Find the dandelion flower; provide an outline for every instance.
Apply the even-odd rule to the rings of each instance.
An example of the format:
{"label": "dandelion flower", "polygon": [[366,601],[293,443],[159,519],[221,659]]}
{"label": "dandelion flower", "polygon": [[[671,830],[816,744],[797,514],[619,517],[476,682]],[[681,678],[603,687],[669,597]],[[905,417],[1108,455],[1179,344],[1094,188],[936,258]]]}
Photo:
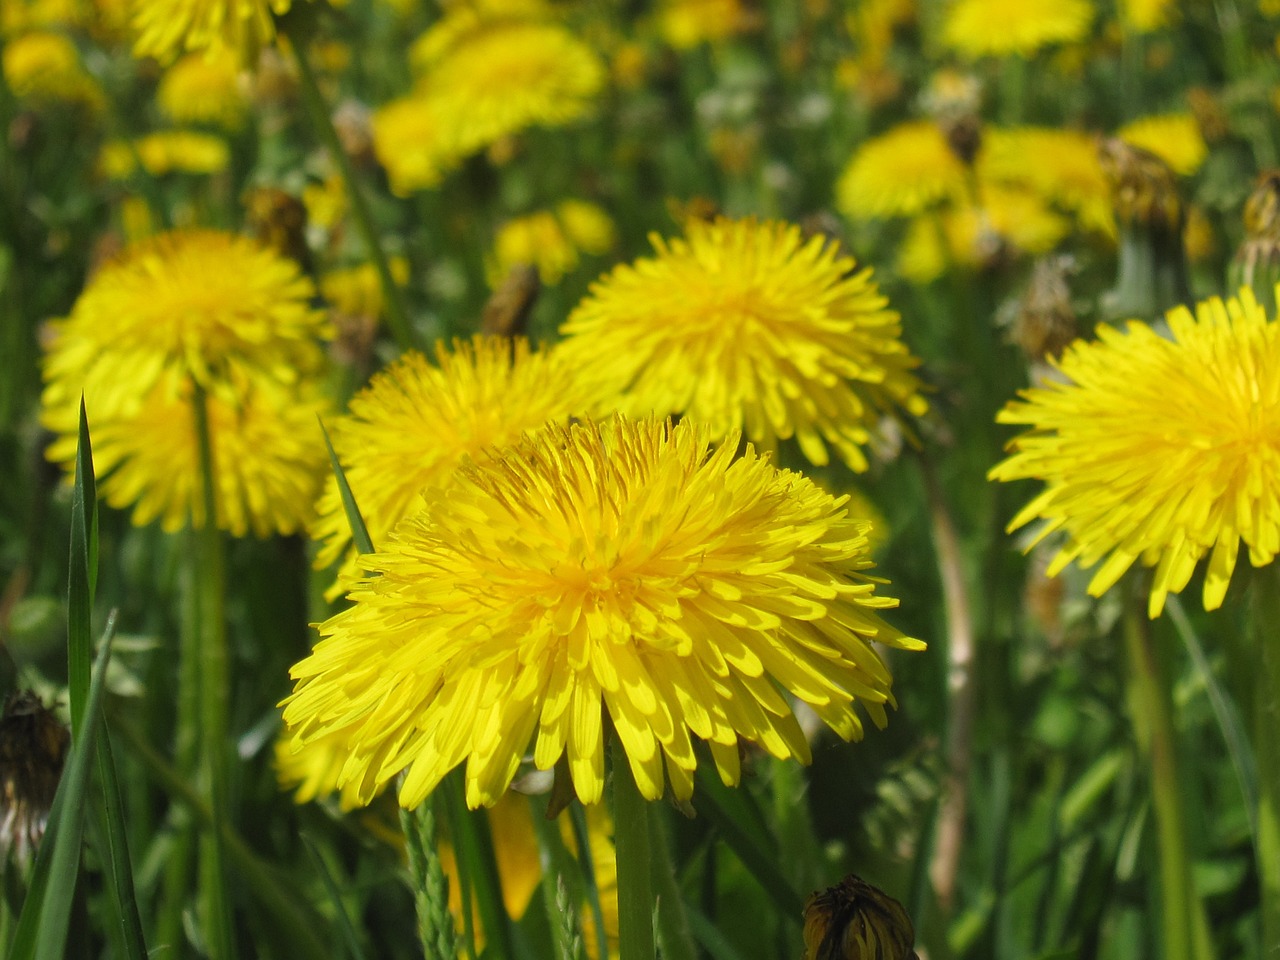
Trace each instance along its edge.
{"label": "dandelion flower", "polygon": [[1030,427],[1010,444],[1013,454],[989,473],[995,480],[1041,479],[1046,488],[1013,519],[1010,530],[1041,518],[1037,541],[1060,529],[1067,538],[1048,569],[1051,576],[1074,560],[1087,569],[1101,562],[1088,587],[1094,597],[1108,590],[1136,562],[1155,569],[1148,610],[1153,618],[1161,612],[1168,594],[1182,591],[1202,557],[1209,556],[1202,594],[1206,610],[1221,605],[1243,540],[1254,567],[1270,563],[1280,548],[1280,503],[1272,480],[1280,471],[1280,332],[1247,288],[1225,302],[1216,298],[1198,304],[1195,315],[1182,306],[1166,314],[1171,336],[1163,337],[1146,324],[1131,320],[1124,332],[1104,325],[1096,342],[1077,341],[1056,364],[1065,380],[1026,391],[999,414],[998,421]]}
{"label": "dandelion flower", "polygon": [[406,197],[415,192],[438,186],[448,171],[459,163],[460,159],[445,142],[441,130],[439,103],[438,98],[412,94],[386,103],[374,111],[370,119],[374,153],[387,174],[391,191],[399,196]]}
{"label": "dandelion flower", "polygon": [[[217,525],[237,537],[294,534],[306,528],[328,464],[317,418],[329,410],[318,383],[310,379],[287,385],[257,373],[236,376],[233,384],[224,383],[208,394],[207,404],[214,469],[214,490]],[[115,508],[133,508],[132,521],[138,527],[158,520],[165,531],[174,532],[189,523],[198,529],[206,524],[191,378],[170,369],[148,390],[125,402],[105,399],[105,384],[92,382],[85,385],[85,401],[91,423],[99,493]],[[48,389],[41,423],[57,435],[46,455],[71,473],[75,466],[78,405],[47,403],[53,389]]]}
{"label": "dandelion flower", "polygon": [[1082,131],[1042,127],[990,128],[984,134],[983,148],[977,160],[978,175],[983,182],[1025,186],[1046,200],[1072,213],[1083,226],[1113,237],[1116,231],[1112,210],[1111,191],[1098,154],[1098,142],[1096,136]]}
{"label": "dandelion flower", "polygon": [[157,177],[172,173],[203,175],[220,173],[227,169],[231,156],[226,141],[217,136],[197,131],[172,130],[149,134],[130,143],[118,140],[103,145],[99,160],[99,164],[102,174],[111,180],[123,180],[133,175],[139,158],[146,173]]}
{"label": "dandelion flower", "polygon": [[577,266],[581,253],[602,254],[615,243],[614,225],[607,214],[596,205],[582,201],[568,200],[561,203],[553,210],[544,210],[508,221],[498,230],[488,271],[490,284],[496,287],[514,267],[525,264],[536,266],[542,284],[554,285]]}
{"label": "dandelion flower", "polygon": [[681,413],[708,425],[718,439],[739,431],[766,448],[794,435],[805,456],[816,465],[828,463],[830,446],[855,471],[868,467],[862,449],[880,418],[900,407],[917,416],[927,408],[912,370],[918,363],[902,342],[900,316],[889,308],[870,276],[824,236],[804,237],[798,227],[779,222],[721,220],[688,222],[685,239],[651,238],[658,255],[620,266],[596,283],[566,321],[562,349],[576,367],[594,372],[608,391],[619,394],[618,409],[633,415]]}
{"label": "dandelion flower", "polygon": [[177,123],[209,123],[233,132],[241,127],[248,107],[248,100],[239,83],[240,68],[233,54],[223,49],[184,56],[166,70],[160,81],[156,94],[157,102],[164,113]]}
{"label": "dandelion flower", "polygon": [[1177,4],[1168,0],[1120,0],[1118,7],[1120,21],[1126,29],[1139,33],[1148,33],[1167,25],[1176,18],[1178,13]]}
{"label": "dandelion flower", "polygon": [[755,20],[743,0],[662,0],[656,13],[658,28],[664,40],[674,48],[684,50],[693,48],[703,43],[715,43],[749,30],[754,24]]}
{"label": "dandelion flower", "polygon": [[956,0],[948,9],[943,27],[944,44],[971,59],[987,56],[1000,57],[1014,55],[1029,57],[1045,46],[1085,39],[1094,16],[1094,8],[1090,0]]}
{"label": "dandelion flower", "polygon": [[563,758],[579,800],[594,804],[603,794],[606,711],[644,797],[691,797],[696,764],[693,737],[706,741],[724,782],[739,779],[739,739],[759,744],[774,756],[809,761],[809,746],[783,693],[805,700],[841,737],[860,737],[859,702],[877,725],[885,723],[892,679],[870,642],[920,650],[879,616],[896,601],[875,595],[866,548],[867,523],[849,517],[843,503],[798,474],[777,469],[750,448],[736,460],[737,437],[711,451],[708,431],[690,419],[677,424],[616,418],[604,423],[550,425],[479,461],[466,460],[447,485],[424,496],[425,507],[399,525],[381,552],[362,560],[376,574],[352,591],[353,606],[320,625],[321,641],[291,672],[297,683],[283,714],[300,742],[347,730],[349,755],[341,776],[367,796],[404,770],[399,800],[408,809],[422,802],[450,769],[464,763],[468,805],[492,805],[504,793],[530,747],[535,767],[549,771]]}
{"label": "dandelion flower", "polygon": [[1116,132],[1116,136],[1127,143],[1145,150],[1160,158],[1176,173],[1182,176],[1190,176],[1197,172],[1207,156],[1208,149],[1195,118],[1190,114],[1168,114],[1141,118],[1127,124]]}
{"label": "dandelion flower", "polygon": [[36,102],[53,101],[84,104],[91,108],[101,108],[105,102],[102,91],[83,67],[75,44],[63,34],[48,32],[31,32],[8,40],[3,49],[2,70],[5,83],[17,98]]}
{"label": "dandelion flower", "polygon": [[[371,383],[350,401],[350,413],[328,425],[331,440],[375,547],[380,545],[394,526],[418,506],[422,488],[442,483],[466,456],[482,458],[486,447],[513,443],[522,432],[584,412],[588,404],[587,388],[575,369],[562,361],[557,351],[534,351],[526,341],[479,336],[449,348],[441,342],[436,349],[437,366],[418,353],[407,353],[372,379]],[[332,593],[339,593],[359,576],[349,528],[336,481],[331,477],[319,504],[312,536],[322,542],[316,565],[322,568],[348,555]]]}
{"label": "dandelion flower", "polygon": [[163,63],[170,63],[182,52],[226,49],[235,55],[243,65],[253,64],[261,47],[271,42],[275,34],[273,15],[282,15],[289,10],[292,0],[133,0],[133,24],[136,34],[133,54],[139,58],[150,56]]}
{"label": "dandelion flower", "polygon": [[962,195],[966,187],[966,168],[949,144],[941,128],[931,121],[910,121],[862,144],[851,159],[836,183],[836,205],[841,212],[855,220],[914,215],[940,202]]}
{"label": "dandelion flower", "polygon": [[319,367],[324,357],[317,340],[330,334],[326,318],[309,305],[315,290],[296,264],[248,238],[212,230],[179,230],[157,236],[128,247],[121,257],[100,269],[76,302],[69,318],[55,326],[57,340],[46,361],[47,391],[65,391],[57,400],[73,405],[89,383],[103,402],[137,402],[168,368],[192,377],[211,391],[220,383],[230,383],[230,373],[251,368],[287,383]]}

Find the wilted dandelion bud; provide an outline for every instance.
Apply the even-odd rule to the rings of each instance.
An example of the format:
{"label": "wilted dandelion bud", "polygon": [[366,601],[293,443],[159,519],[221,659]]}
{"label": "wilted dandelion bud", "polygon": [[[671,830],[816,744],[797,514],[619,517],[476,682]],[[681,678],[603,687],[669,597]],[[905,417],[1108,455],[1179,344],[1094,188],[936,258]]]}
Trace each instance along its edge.
{"label": "wilted dandelion bud", "polygon": [[1243,214],[1245,237],[1237,251],[1230,267],[1229,288],[1250,287],[1268,312],[1274,309],[1274,289],[1280,278],[1280,170],[1268,170],[1260,175],[1252,192],[1246,201]]}
{"label": "wilted dandelion bud", "polygon": [[914,948],[914,931],[910,918],[901,903],[855,875],[850,874],[838,884],[823,891],[811,894],[804,907],[804,960],[919,960]]}
{"label": "wilted dandelion bud", "polygon": [[0,717],[0,850],[6,860],[11,853],[18,863],[25,864],[30,859],[44,834],[50,808],[59,783],[70,740],[69,731],[32,691],[10,693]]}
{"label": "wilted dandelion bud", "polygon": [[1078,333],[1077,318],[1072,304],[1068,279],[1077,269],[1075,259],[1068,255],[1047,257],[1035,265],[1027,288],[1017,305],[1013,316],[1009,335],[1012,342],[1022,349],[1031,363],[1043,361],[1046,357],[1057,358]]}
{"label": "wilted dandelion bud", "polygon": [[1183,239],[1187,211],[1178,192],[1174,173],[1166,163],[1152,153],[1116,138],[1105,138],[1099,144],[1099,161],[1110,187],[1114,212],[1120,231],[1119,265],[1116,286],[1104,299],[1104,309],[1113,317],[1138,317],[1153,319],[1159,314],[1191,300]]}
{"label": "wilted dandelion bud", "polygon": [[307,210],[301,199],[281,189],[270,187],[259,187],[248,191],[244,199],[246,226],[249,232],[265,245],[309,270],[310,252],[306,241],[307,223]]}

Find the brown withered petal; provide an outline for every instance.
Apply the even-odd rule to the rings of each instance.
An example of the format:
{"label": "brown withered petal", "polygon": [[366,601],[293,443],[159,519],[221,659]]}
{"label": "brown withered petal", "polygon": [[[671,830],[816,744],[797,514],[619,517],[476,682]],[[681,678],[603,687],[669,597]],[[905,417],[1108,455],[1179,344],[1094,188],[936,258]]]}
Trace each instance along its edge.
{"label": "brown withered petal", "polygon": [[70,740],[69,731],[32,691],[10,693],[0,717],[0,852],[6,860],[11,854],[18,863],[26,863],[33,854],[44,834],[50,807],[57,789]]}
{"label": "brown withered petal", "polygon": [[919,960],[914,948],[914,931],[910,918],[901,903],[855,875],[850,874],[836,885],[810,895],[804,907],[804,960]]}

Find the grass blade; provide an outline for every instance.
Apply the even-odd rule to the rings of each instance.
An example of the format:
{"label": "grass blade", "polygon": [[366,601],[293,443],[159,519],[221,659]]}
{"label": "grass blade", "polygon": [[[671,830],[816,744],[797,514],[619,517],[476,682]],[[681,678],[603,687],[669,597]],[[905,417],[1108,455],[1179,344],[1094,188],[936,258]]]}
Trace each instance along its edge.
{"label": "grass blade", "polygon": [[10,960],[61,960],[64,953],[79,871],[90,761],[94,753],[91,747],[101,716],[101,702],[115,621],[114,611],[109,617],[91,674],[80,739],[72,743],[61,780],[50,811],[48,827],[37,856],[27,897],[17,924]]}
{"label": "grass blade", "polygon": [[106,887],[109,900],[115,912],[126,956],[132,960],[146,960],[147,954],[141,919],[138,912],[124,811],[105,717],[96,736],[96,764],[104,800],[100,813],[100,823],[96,838],[102,845],[97,854],[108,877]]}
{"label": "grass blade", "polygon": [[354,960],[364,960],[364,955],[355,931],[342,900],[340,891],[332,874],[311,837],[304,833],[301,838],[310,858],[318,873],[333,904],[338,927],[347,947],[348,955]]}
{"label": "grass blade", "polygon": [[81,743],[90,682],[91,664],[93,659],[91,622],[97,565],[98,520],[96,498],[96,485],[85,405],[82,396],[79,415],[79,435],[71,513],[70,558],[68,581],[68,671],[69,705],[73,738],[76,743]]}
{"label": "grass blade", "polygon": [[369,533],[325,427],[321,420],[320,425],[324,438],[332,469],[336,479],[343,505],[357,550],[364,555],[375,552]]}

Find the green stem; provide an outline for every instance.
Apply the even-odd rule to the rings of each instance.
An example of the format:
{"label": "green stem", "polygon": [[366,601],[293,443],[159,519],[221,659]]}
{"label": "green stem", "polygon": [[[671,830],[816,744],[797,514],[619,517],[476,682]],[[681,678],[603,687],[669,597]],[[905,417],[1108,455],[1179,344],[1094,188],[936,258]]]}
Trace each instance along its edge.
{"label": "green stem", "polygon": [[345,184],[355,222],[378,277],[385,303],[385,314],[391,333],[402,350],[415,349],[417,343],[400,290],[391,272],[389,263],[379,239],[370,208],[349,156],[342,147],[306,53],[307,38],[305,30],[295,30],[290,36],[290,44],[298,69],[301,91],[306,109],[316,130],[339,170]]}
{"label": "green stem", "polygon": [[640,793],[621,742],[615,734],[612,751],[612,765],[619,924],[619,960],[655,960],[656,955],[653,928],[653,900],[651,887],[648,803]]}
{"label": "green stem", "polygon": [[1134,598],[1126,610],[1124,632],[1129,668],[1129,703],[1136,737],[1150,764],[1151,786],[1156,816],[1160,865],[1161,907],[1165,960],[1211,960],[1213,953],[1206,913],[1194,886],[1180,784],[1176,765],[1171,705],[1168,685],[1161,673],[1142,599]]}
{"label": "green stem", "polygon": [[1252,631],[1258,660],[1258,685],[1255,695],[1255,744],[1258,779],[1258,809],[1257,828],[1258,868],[1261,890],[1262,957],[1266,960],[1280,958],[1280,738],[1280,639],[1275,635],[1274,625],[1280,613],[1280,572],[1274,564],[1256,573],[1252,592]]}
{"label": "green stem", "polygon": [[654,809],[649,819],[652,881],[658,897],[658,932],[664,960],[697,960],[698,956],[684,903],[684,897],[677,880],[674,861],[671,856],[666,810]]}
{"label": "green stem", "polygon": [[[202,618],[199,655],[201,777],[209,810],[217,824],[229,822],[227,806],[227,778],[229,734],[228,703],[229,695],[227,633],[225,616],[226,566],[222,533],[218,530],[215,491],[216,471],[205,389],[194,383],[192,398],[199,455],[202,503],[203,507],[195,561]],[[217,830],[205,830],[200,836],[200,893],[208,952],[213,960],[232,957],[232,926],[221,837]]]}
{"label": "green stem", "polygon": [[436,851],[437,844],[433,806],[436,798],[429,798],[414,811],[400,810],[400,819],[406,842],[412,889],[418,920],[419,935],[426,960],[454,960],[459,955],[453,919],[449,909],[448,882]]}

